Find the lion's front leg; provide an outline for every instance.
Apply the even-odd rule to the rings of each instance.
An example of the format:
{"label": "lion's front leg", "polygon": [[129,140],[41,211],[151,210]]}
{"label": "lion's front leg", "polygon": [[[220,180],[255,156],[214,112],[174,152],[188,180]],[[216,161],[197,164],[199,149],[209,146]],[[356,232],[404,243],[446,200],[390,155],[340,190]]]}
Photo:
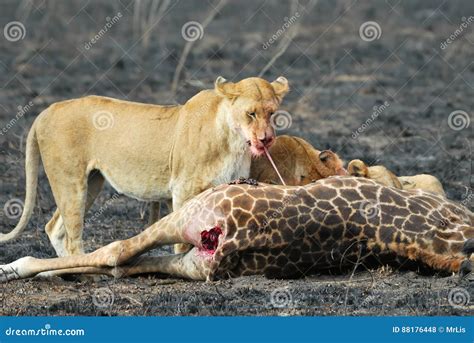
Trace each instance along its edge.
{"label": "lion's front leg", "polygon": [[171,213],[172,211],[173,206],[171,200],[167,200],[165,201],[151,202],[149,205],[149,211],[150,213],[148,221],[148,226],[152,225],[156,222],[163,217],[161,211],[161,207],[163,203],[165,203],[167,207],[168,213]]}

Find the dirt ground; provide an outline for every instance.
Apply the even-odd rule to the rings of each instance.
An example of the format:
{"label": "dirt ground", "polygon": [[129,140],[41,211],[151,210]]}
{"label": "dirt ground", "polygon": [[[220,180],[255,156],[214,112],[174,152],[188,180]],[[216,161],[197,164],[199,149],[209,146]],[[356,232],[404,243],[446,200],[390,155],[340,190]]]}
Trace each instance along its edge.
{"label": "dirt ground", "polygon": [[[474,138],[472,111],[474,107],[474,8],[473,1],[302,1],[298,7],[288,1],[230,1],[221,8],[192,46],[179,78],[175,94],[170,88],[186,42],[181,28],[190,21],[204,23],[219,2],[175,1],[163,10],[162,17],[152,15],[153,2],[143,1],[140,6],[128,1],[8,1],[0,5],[0,24],[3,29],[14,20],[24,25],[24,37],[6,39],[6,29],[0,39],[0,204],[4,207],[24,198],[24,146],[26,134],[36,116],[49,105],[60,100],[94,94],[151,103],[168,104],[181,103],[203,88],[210,88],[218,75],[234,80],[261,74],[270,81],[283,74],[290,81],[291,91],[281,108],[291,114],[291,126],[277,133],[302,136],[321,149],[331,148],[346,160],[360,158],[371,164],[383,164],[399,175],[431,173],[441,180],[449,197],[473,209],[472,153]],[[123,279],[104,279],[97,282],[59,279],[16,281],[0,285],[0,315],[435,315],[473,315],[474,289],[472,280],[417,270],[383,266],[337,275],[313,275],[297,280],[271,280],[258,276],[209,283],[184,281],[155,275]],[[84,233],[87,250],[92,250],[110,242],[137,234],[146,226],[146,205],[116,193],[109,185],[90,210]],[[20,238],[0,246],[0,265],[24,256],[51,257],[55,255],[43,229],[55,207],[45,175],[41,170],[37,206],[28,228]],[[9,232],[18,220],[14,213],[0,210],[0,232]],[[373,20],[380,28],[374,41],[359,32],[362,25]],[[460,307],[447,300],[456,292],[465,298]],[[112,26],[97,40],[91,40],[108,22]],[[374,106],[385,108],[374,116]]]}

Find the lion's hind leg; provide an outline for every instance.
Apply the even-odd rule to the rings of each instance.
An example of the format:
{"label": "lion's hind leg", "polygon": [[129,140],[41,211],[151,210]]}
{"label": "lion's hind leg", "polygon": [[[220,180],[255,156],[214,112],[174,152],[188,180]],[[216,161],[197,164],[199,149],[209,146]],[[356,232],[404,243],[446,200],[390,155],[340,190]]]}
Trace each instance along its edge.
{"label": "lion's hind leg", "polygon": [[[56,252],[59,257],[83,253],[82,240],[83,219],[85,214],[92,205],[103,187],[104,182],[104,178],[99,171],[95,170],[89,174],[85,191],[87,194],[83,214],[81,210],[82,195],[76,193],[77,197],[71,197],[71,203],[66,207],[69,224],[68,228],[64,224],[64,220],[58,207],[54,213],[52,218],[46,225],[45,230]],[[56,191],[58,198],[62,199],[62,192]]]}

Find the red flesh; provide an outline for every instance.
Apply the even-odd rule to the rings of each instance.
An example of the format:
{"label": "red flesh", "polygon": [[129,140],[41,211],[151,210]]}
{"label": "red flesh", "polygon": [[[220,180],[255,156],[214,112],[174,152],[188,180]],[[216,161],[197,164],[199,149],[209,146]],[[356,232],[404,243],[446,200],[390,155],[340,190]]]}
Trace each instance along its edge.
{"label": "red flesh", "polygon": [[201,244],[203,249],[208,252],[212,254],[214,253],[217,248],[219,239],[219,237],[222,233],[222,229],[218,226],[216,226],[211,229],[207,231],[206,230],[201,232]]}

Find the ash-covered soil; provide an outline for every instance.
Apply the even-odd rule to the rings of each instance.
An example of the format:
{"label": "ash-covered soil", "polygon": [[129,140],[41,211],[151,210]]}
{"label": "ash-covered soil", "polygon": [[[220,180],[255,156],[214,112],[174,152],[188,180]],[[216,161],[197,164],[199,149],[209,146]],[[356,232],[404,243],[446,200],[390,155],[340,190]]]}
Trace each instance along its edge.
{"label": "ash-covered soil", "polygon": [[[474,136],[472,111],[474,107],[474,23],[469,23],[474,10],[473,1],[412,1],[408,2],[320,1],[308,12],[304,1],[297,11],[295,37],[282,54],[278,53],[288,35],[288,29],[267,47],[263,47],[295,13],[290,2],[232,1],[225,5],[204,30],[202,39],[196,41],[185,63],[176,94],[169,89],[185,44],[181,30],[188,21],[204,22],[216,2],[174,2],[164,12],[161,20],[146,15],[152,11],[141,10],[138,16],[134,3],[126,1],[113,2],[63,1],[18,2],[2,1],[0,16],[2,30],[11,21],[20,21],[25,27],[25,37],[15,42],[0,38],[0,206],[24,197],[24,145],[26,135],[35,117],[49,105],[57,101],[94,94],[151,103],[168,104],[181,103],[203,88],[210,88],[218,74],[232,80],[258,75],[273,58],[279,56],[262,76],[270,81],[282,74],[289,79],[292,90],[281,107],[291,114],[291,125],[278,133],[303,136],[320,149],[331,148],[347,161],[358,157],[372,164],[383,164],[399,175],[431,173],[441,180],[449,197],[473,209],[472,155]],[[447,300],[454,295],[474,299],[472,282],[453,276],[387,267],[346,272],[342,275],[312,275],[296,280],[270,280],[257,276],[209,283],[187,281],[157,276],[91,281],[66,281],[61,279],[16,281],[0,285],[1,315],[473,315],[473,302],[456,307]],[[110,242],[137,234],[146,226],[146,205],[116,193],[108,186],[90,211],[84,234],[87,250],[91,251]],[[53,257],[54,253],[43,229],[56,207],[45,175],[41,170],[37,205],[29,226],[19,239],[0,246],[0,265],[24,256]],[[376,21],[381,29],[380,38],[364,42],[358,30],[366,21]],[[85,45],[119,12],[123,15],[101,38],[86,50]],[[16,225],[17,219],[0,210],[0,232],[8,232]],[[441,45],[463,24],[467,26],[442,50]],[[463,111],[464,121],[454,123],[450,115],[455,111]],[[386,107],[374,116],[374,106]]]}

